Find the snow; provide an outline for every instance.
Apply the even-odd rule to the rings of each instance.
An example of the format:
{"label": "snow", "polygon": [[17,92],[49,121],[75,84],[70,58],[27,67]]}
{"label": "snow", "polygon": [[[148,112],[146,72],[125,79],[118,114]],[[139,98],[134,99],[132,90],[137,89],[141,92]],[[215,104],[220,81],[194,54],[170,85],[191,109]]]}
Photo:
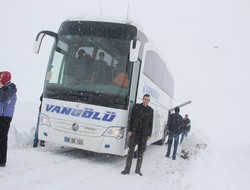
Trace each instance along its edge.
{"label": "snow", "polygon": [[[208,1],[192,0],[188,1],[182,0],[177,1],[159,0],[153,4],[151,0],[129,0],[125,1],[109,0],[94,0],[90,2],[85,0],[60,1],[60,9],[56,1],[9,0],[1,3],[0,15],[4,29],[0,30],[1,41],[0,45],[1,55],[0,70],[8,70],[12,72],[13,82],[17,84],[18,92],[18,99],[14,116],[9,133],[8,161],[5,168],[0,168],[0,190],[35,190],[93,189],[151,189],[220,190],[249,190],[250,168],[249,110],[250,104],[249,94],[250,78],[249,72],[250,32],[250,3],[245,0],[212,0]],[[32,53],[33,43],[37,33],[42,30],[48,30],[57,31],[61,22],[70,17],[84,18],[88,15],[102,15],[117,17],[126,17],[129,2],[129,20],[135,20],[152,39],[166,60],[175,80],[175,106],[191,99],[193,103],[181,109],[181,115],[188,113],[192,122],[191,132],[178,149],[176,161],[165,157],[167,146],[150,145],[145,153],[142,169],[143,177],[134,174],[135,160],[134,160],[130,175],[122,176],[120,172],[124,169],[126,157],[103,155],[60,146],[46,142],[46,147],[33,148],[32,144],[36,123],[45,72],[52,41],[48,38],[44,39],[39,56]],[[181,159],[182,151],[189,152],[189,159]]]}
{"label": "snow", "polygon": [[[222,141],[223,137],[211,136],[205,131],[194,126],[189,134],[179,146],[176,160],[165,157],[167,146],[151,145],[147,147],[144,158],[142,169],[144,176],[142,177],[134,173],[136,161],[134,158],[130,174],[125,176],[120,174],[125,165],[126,157],[101,154],[65,147],[47,142],[45,147],[32,148],[32,142],[36,124],[37,112],[37,104],[19,102],[16,111],[13,123],[10,129],[9,136],[8,162],[6,168],[0,168],[0,189],[14,190],[19,189],[31,190],[36,189],[40,190],[49,189],[57,190],[76,189],[82,188],[87,189],[109,189],[113,190],[118,189],[141,189],[150,190],[154,188],[159,190],[168,188],[175,189],[190,189],[194,190],[203,189],[212,189],[216,190],[229,189],[249,189],[248,180],[250,176],[250,168],[248,163],[250,156],[250,145],[246,143],[244,139],[236,138],[238,142],[235,145],[232,133],[227,135],[231,140]],[[29,118],[36,118],[30,121],[23,115],[24,111],[19,107],[26,108],[29,113]],[[182,159],[183,151],[188,152],[188,159]],[[22,129],[17,127],[22,124]],[[245,142],[245,146],[241,145]]]}

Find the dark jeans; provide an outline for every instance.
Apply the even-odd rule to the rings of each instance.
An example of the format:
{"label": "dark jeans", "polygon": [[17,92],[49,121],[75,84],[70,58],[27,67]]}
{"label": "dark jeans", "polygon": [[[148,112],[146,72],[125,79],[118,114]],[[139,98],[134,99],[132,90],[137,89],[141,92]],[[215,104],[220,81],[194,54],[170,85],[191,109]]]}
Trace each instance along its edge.
{"label": "dark jeans", "polygon": [[[38,135],[39,127],[40,115],[40,111],[38,114],[37,124],[34,136],[33,145],[37,145],[39,141]],[[39,142],[44,143],[44,141],[42,140]]]}
{"label": "dark jeans", "polygon": [[185,136],[186,137],[187,137],[188,131],[189,130],[183,130],[181,136],[180,144],[181,142],[182,144],[182,142]]}
{"label": "dark jeans", "polygon": [[33,139],[34,144],[38,144],[39,141],[38,136],[39,125],[40,115],[40,111],[38,114],[37,124],[34,136],[34,141]]}
{"label": "dark jeans", "polygon": [[177,158],[176,157],[177,149],[179,141],[179,134],[177,134],[170,132],[169,134],[168,143],[168,147],[166,156],[167,156],[169,157],[170,155],[172,144],[174,140],[174,148],[172,156],[173,159]]}
{"label": "dark jeans", "polygon": [[13,117],[9,117],[1,116],[0,119],[0,164],[5,164],[7,159],[7,154],[8,138],[8,133],[10,125],[12,118]]}

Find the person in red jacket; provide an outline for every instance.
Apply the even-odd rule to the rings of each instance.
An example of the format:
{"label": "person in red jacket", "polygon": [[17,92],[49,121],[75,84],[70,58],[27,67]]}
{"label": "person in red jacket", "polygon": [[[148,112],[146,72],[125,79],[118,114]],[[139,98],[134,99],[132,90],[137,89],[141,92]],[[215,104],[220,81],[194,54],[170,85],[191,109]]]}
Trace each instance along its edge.
{"label": "person in red jacket", "polygon": [[16,95],[17,90],[15,84],[11,82],[11,73],[7,71],[5,71],[0,73],[0,167],[5,167],[7,159],[7,151],[8,133],[11,121],[14,113],[17,96]]}

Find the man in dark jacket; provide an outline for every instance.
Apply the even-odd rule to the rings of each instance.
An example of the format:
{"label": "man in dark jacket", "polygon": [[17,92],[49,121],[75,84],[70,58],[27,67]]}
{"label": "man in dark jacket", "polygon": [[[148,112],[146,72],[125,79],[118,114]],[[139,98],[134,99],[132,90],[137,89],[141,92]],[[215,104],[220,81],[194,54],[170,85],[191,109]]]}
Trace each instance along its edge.
{"label": "man in dark jacket", "polygon": [[14,113],[17,96],[16,95],[17,90],[15,84],[11,82],[11,76],[10,72],[6,71],[2,72],[1,71],[0,78],[0,167],[5,167],[7,158],[7,149],[8,133],[11,121]]}
{"label": "man in dark jacket", "polygon": [[[33,147],[36,148],[38,144],[39,140],[38,138],[39,126],[40,121],[41,107],[42,105],[43,93],[40,97],[40,103],[38,116],[36,129],[35,132],[33,143]],[[41,140],[40,141],[40,146],[44,147],[45,145],[45,141]]]}
{"label": "man in dark jacket", "polygon": [[133,107],[130,122],[129,131],[128,129],[129,143],[129,148],[127,157],[126,164],[124,171],[121,172],[121,174],[125,175],[130,173],[130,171],[132,163],[133,155],[135,148],[136,145],[138,145],[138,155],[135,173],[140,175],[140,176],[144,175],[141,172],[141,167],[143,159],[143,155],[145,151],[147,143],[147,140],[149,140],[151,136],[153,123],[153,116],[154,112],[152,108],[148,105],[150,101],[150,96],[146,93],[143,97],[143,101],[141,104],[137,104]]}
{"label": "man in dark jacket", "polygon": [[183,117],[179,114],[180,110],[180,108],[179,107],[175,107],[175,113],[171,114],[168,121],[168,128],[169,132],[168,143],[168,147],[166,157],[170,157],[171,147],[174,140],[174,148],[172,158],[174,161],[176,158],[176,154],[179,141],[179,136],[182,132],[184,123],[183,121]]}
{"label": "man in dark jacket", "polygon": [[185,136],[186,138],[191,128],[191,122],[189,118],[188,119],[188,114],[185,114],[184,121],[184,127],[182,132],[181,137],[180,143],[182,143]]}

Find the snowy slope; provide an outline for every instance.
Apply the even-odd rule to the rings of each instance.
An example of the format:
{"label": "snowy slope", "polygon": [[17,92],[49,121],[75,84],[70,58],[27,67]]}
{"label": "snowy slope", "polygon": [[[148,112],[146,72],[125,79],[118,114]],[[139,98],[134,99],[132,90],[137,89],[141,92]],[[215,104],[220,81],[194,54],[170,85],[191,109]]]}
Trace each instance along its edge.
{"label": "snowy slope", "polygon": [[[250,158],[250,148],[249,146],[241,150],[239,154],[233,154],[233,150],[229,146],[221,147],[218,142],[214,142],[202,131],[194,128],[189,135],[179,147],[177,160],[173,160],[165,157],[166,149],[166,144],[162,146],[154,145],[149,146],[146,151],[142,168],[143,177],[138,176],[133,172],[135,167],[135,159],[132,167],[131,174],[125,176],[120,174],[124,167],[126,157],[104,155],[66,147],[61,147],[55,144],[46,143],[46,147],[33,148],[32,143],[35,126],[36,121],[26,120],[26,125],[22,113],[25,108],[34,112],[29,112],[30,118],[36,118],[36,104],[20,103],[21,110],[17,108],[16,116],[11,127],[9,135],[9,141],[8,162],[6,168],[0,168],[0,189],[17,190],[55,190],[78,189],[109,189],[113,190],[118,189],[143,189],[147,190],[156,189],[190,189],[194,190],[203,189],[215,190],[232,189],[249,189],[248,182],[250,175],[249,164],[245,161]],[[181,158],[183,149],[188,155],[188,159]],[[246,159],[241,159],[243,154]],[[26,126],[21,128],[20,124]]]}

